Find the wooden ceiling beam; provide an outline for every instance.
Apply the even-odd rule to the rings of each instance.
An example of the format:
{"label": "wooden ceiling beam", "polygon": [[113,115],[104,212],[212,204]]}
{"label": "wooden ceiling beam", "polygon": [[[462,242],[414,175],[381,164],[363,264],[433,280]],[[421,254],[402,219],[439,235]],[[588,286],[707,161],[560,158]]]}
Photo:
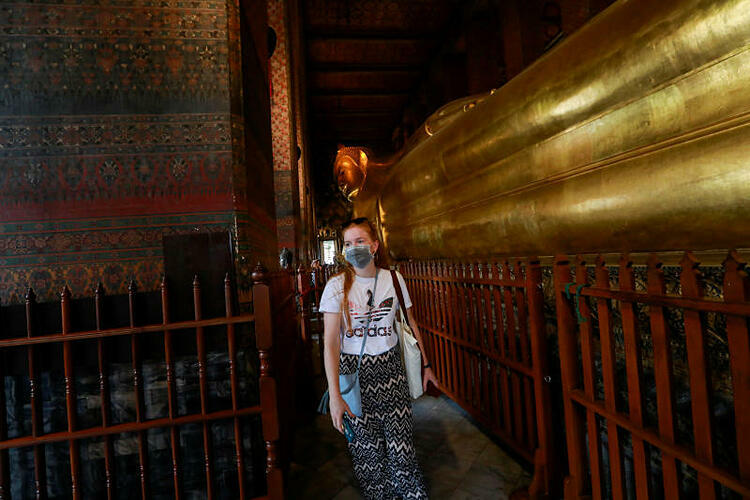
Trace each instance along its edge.
{"label": "wooden ceiling beam", "polygon": [[440,41],[440,32],[436,31],[429,31],[405,34],[404,31],[364,31],[353,28],[340,27],[333,29],[324,29],[308,28],[305,34],[308,42],[323,40],[326,41],[367,41],[403,43],[415,43],[436,42]]}
{"label": "wooden ceiling beam", "polygon": [[308,67],[311,72],[397,72],[422,73],[422,67],[418,65],[407,63],[401,64],[385,63],[381,64],[365,61],[360,62],[324,63],[311,62]]}

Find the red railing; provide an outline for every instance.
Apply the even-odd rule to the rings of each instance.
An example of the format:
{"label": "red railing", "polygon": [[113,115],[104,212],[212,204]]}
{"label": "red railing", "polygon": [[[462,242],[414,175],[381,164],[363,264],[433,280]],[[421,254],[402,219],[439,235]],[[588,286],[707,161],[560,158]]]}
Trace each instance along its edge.
{"label": "red railing", "polygon": [[[686,253],[672,278],[673,293],[666,292],[664,267],[658,255],[650,255],[643,278],[637,283],[632,261],[625,254],[612,269],[603,257],[557,257],[554,273],[569,473],[565,483],[565,498],[660,498],[699,497],[703,499],[743,497],[750,498],[750,343],[748,339],[749,285],[744,262],[732,251],[724,262],[722,277],[715,282],[712,297],[706,296],[699,263],[691,253]],[[724,418],[725,425],[717,426],[715,420],[719,407],[733,407]],[[714,360],[729,359],[725,374]],[[684,409],[678,409],[677,386],[685,387],[680,399]],[[722,327],[709,333],[708,318]]]}
{"label": "red railing", "polygon": [[[32,290],[26,297],[26,336],[0,339],[0,353],[5,357],[10,350],[25,350],[27,359],[28,389],[31,422],[29,435],[9,437],[4,383],[0,387],[0,499],[11,499],[11,483],[15,472],[10,462],[9,451],[29,447],[33,449],[34,478],[33,495],[37,498],[47,498],[47,470],[44,447],[52,443],[68,443],[70,497],[80,499],[84,488],[81,470],[81,441],[94,438],[103,440],[104,493],[108,499],[116,496],[117,475],[137,475],[140,497],[150,497],[150,473],[147,434],[150,430],[165,428],[169,430],[172,494],[175,499],[185,497],[182,486],[185,480],[182,459],[198,452],[205,472],[205,498],[219,497],[213,454],[212,426],[219,421],[232,421],[236,492],[239,499],[252,497],[246,479],[245,450],[242,420],[253,416],[260,417],[266,457],[265,486],[253,490],[267,491],[267,498],[283,498],[282,472],[278,455],[279,425],[276,382],[271,359],[273,346],[273,307],[283,307],[267,283],[268,277],[259,267],[253,275],[253,314],[236,314],[233,308],[232,288],[228,275],[224,283],[225,316],[207,319],[202,316],[201,286],[197,279],[193,283],[194,320],[170,322],[169,295],[166,281],[160,287],[162,323],[136,326],[136,288],[131,284],[128,295],[129,327],[101,329],[106,312],[103,307],[104,291],[100,285],[94,293],[95,330],[74,332],[70,290],[66,287],[60,295],[60,332],[39,335],[35,325],[37,304]],[[66,430],[44,433],[41,420],[42,413],[39,376],[42,371],[41,362],[50,363],[50,359],[41,360],[36,350],[44,346],[62,346]],[[112,368],[107,358],[106,341],[129,336],[135,418],[131,422],[113,423],[111,394],[108,378]],[[79,367],[74,354],[74,344],[96,341],[100,405],[100,425],[78,426],[76,378]],[[167,416],[148,419],[145,414],[143,372],[143,340],[163,333],[163,352],[166,375]],[[207,328],[225,328],[231,408],[210,409],[207,367]],[[199,410],[180,414],[177,407],[178,389],[175,371],[175,343],[186,338],[184,332],[194,332],[196,338]],[[258,395],[259,404],[243,404],[240,399],[237,328],[247,329],[249,325],[254,325],[255,348],[259,356]],[[123,470],[115,466],[114,438],[125,433],[136,433],[138,462],[136,470]],[[195,423],[201,427],[202,445],[199,449],[187,449],[180,441],[180,427]],[[0,363],[0,380],[4,382],[7,375],[5,363]]]}
{"label": "red railing", "polygon": [[554,482],[555,472],[549,387],[545,380],[548,376],[540,266],[536,259],[526,261],[491,263],[411,262],[400,264],[415,310],[415,315],[442,390],[526,460],[535,464],[535,476],[529,492],[533,495],[550,494]]}

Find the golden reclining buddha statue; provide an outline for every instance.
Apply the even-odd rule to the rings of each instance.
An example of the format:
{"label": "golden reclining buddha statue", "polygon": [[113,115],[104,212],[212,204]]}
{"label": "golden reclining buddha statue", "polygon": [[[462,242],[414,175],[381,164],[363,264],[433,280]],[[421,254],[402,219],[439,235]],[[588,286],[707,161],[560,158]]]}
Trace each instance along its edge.
{"label": "golden reclining buddha statue", "polygon": [[334,174],[343,193],[354,203],[354,216],[366,216],[375,222],[391,258],[553,255],[557,253],[724,249],[750,246],[750,0],[619,0],[500,89],[452,102],[431,116],[396,156],[378,161],[368,149],[341,147],[335,161]]}

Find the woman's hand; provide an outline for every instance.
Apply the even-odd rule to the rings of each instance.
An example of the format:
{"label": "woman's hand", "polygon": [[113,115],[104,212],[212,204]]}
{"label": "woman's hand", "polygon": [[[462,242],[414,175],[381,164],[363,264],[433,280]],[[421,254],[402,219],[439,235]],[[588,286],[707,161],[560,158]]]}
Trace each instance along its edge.
{"label": "woman's hand", "polygon": [[424,370],[422,379],[423,381],[423,391],[427,393],[428,382],[432,382],[436,388],[439,388],[438,380],[436,378],[431,368],[429,367]]}
{"label": "woman's hand", "polygon": [[353,418],[354,416],[344,399],[340,395],[337,397],[331,397],[329,401],[331,420],[332,418],[333,427],[342,434],[344,433],[343,422],[343,416],[345,413]]}

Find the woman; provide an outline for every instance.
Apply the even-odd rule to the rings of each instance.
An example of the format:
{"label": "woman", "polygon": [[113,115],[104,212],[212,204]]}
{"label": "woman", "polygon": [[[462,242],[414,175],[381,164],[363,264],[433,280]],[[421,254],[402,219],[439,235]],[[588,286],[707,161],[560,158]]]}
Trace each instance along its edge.
{"label": "woman", "polygon": [[[343,433],[346,418],[356,437],[348,443],[355,473],[366,499],[424,499],[427,495],[421,471],[417,462],[413,443],[411,402],[393,320],[399,307],[391,273],[376,266],[374,260],[379,244],[376,231],[366,218],[357,218],[343,225],[344,251],[347,265],[344,271],[329,280],[322,295],[319,310],[324,313],[325,366],[329,390],[330,413],[334,428]],[[353,373],[356,369],[366,327],[367,337],[359,374],[363,416],[356,417],[342,398],[338,373]],[[424,368],[423,383],[425,390],[429,382],[438,385],[426,356],[420,333],[411,310],[411,302],[402,276],[398,274],[408,318],[420,348]]]}

